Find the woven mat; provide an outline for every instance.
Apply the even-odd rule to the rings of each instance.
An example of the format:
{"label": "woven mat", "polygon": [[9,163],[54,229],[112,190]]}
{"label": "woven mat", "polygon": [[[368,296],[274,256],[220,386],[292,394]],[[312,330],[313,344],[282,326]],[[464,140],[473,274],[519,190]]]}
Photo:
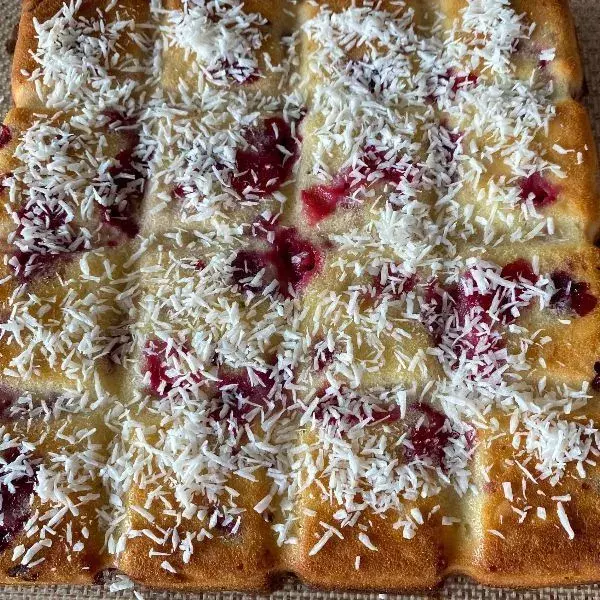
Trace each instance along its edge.
{"label": "woven mat", "polygon": [[[314,590],[291,579],[285,582],[282,589],[269,595],[259,596],[231,592],[194,594],[177,592],[155,591],[136,587],[146,600],[254,600],[471,600],[600,600],[600,584],[573,588],[547,588],[519,591],[485,587],[473,583],[463,578],[454,578],[447,581],[443,587],[430,593],[414,594],[391,594],[326,592]],[[576,21],[580,45],[584,61],[589,93],[585,101],[590,111],[596,140],[600,142],[600,2],[596,0],[570,0]],[[95,586],[78,587],[60,586],[29,587],[23,586],[0,587],[0,600],[106,600],[119,598],[136,600],[130,590],[111,594],[107,587]],[[12,44],[21,4],[20,0],[0,0],[0,117],[10,108],[10,70]],[[600,581],[600,562],[598,577]]]}

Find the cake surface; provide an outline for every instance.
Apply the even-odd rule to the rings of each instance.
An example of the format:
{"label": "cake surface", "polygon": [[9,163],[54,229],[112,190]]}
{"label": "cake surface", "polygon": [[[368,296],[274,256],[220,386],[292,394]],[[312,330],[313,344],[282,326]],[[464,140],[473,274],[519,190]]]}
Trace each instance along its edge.
{"label": "cake surface", "polygon": [[13,107],[0,127],[1,269],[0,308],[0,582],[5,583],[91,583],[116,570],[115,590],[136,582],[163,588],[263,590],[288,572],[323,588],[393,591],[430,588],[456,572],[490,585],[537,586],[599,581],[600,335],[597,160],[587,112],[580,102],[584,80],[567,0],[25,0],[13,68]]}

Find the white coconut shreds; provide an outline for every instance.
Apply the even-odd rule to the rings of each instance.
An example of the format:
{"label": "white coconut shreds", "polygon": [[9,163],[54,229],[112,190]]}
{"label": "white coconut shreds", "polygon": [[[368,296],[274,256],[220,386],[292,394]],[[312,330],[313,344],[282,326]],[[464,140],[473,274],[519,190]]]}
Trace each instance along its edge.
{"label": "white coconut shreds", "polygon": [[97,106],[128,104],[140,78],[144,78],[148,67],[143,60],[152,50],[152,40],[146,36],[143,26],[136,27],[135,16],[116,6],[105,15],[98,11],[82,11],[83,0],[66,1],[57,15],[43,22],[34,21],[37,40],[37,49],[32,55],[35,62],[39,65],[31,74],[41,99],[48,108],[59,109],[76,108],[80,102],[93,103]]}
{"label": "white coconut shreds", "polygon": [[242,83],[255,76],[258,70],[257,51],[261,48],[263,41],[260,28],[268,23],[260,14],[243,12],[243,2],[238,1],[224,2],[218,0],[206,2],[187,2],[183,11],[168,11],[168,23],[165,27],[164,34],[170,43],[183,50],[186,61],[194,54],[190,63],[213,83],[223,85],[231,81]]}
{"label": "white coconut shreds", "polygon": [[[3,262],[3,390],[0,483],[19,499],[26,540],[12,548],[13,562],[30,568],[65,543],[71,560],[89,549],[120,557],[141,536],[152,546],[148,558],[172,575],[186,569],[208,539],[238,537],[251,515],[262,515],[279,545],[296,544],[304,520],[316,520],[310,555],[339,540],[359,540],[366,554],[385,550],[368,531],[382,518],[410,540],[431,520],[450,526],[461,521],[443,502],[447,495],[481,496],[492,473],[519,520],[555,518],[569,539],[573,537],[565,481],[586,477],[598,458],[598,430],[588,409],[589,379],[564,377],[551,350],[557,318],[569,324],[579,319],[569,294],[581,288],[576,278],[563,288],[542,246],[567,239],[572,230],[559,212],[549,219],[522,186],[528,176],[566,177],[548,156],[544,136],[555,113],[552,82],[537,69],[525,79],[517,77],[518,45],[529,40],[532,27],[503,0],[469,1],[456,18],[432,12],[427,27],[402,2],[390,13],[377,4],[333,12],[319,2],[288,2],[275,23],[236,0],[185,1],[178,11],[156,0],[140,15],[124,0],[90,13],[79,0],[65,3],[56,16],[34,24],[37,38],[29,80],[43,108],[16,131],[15,166],[2,180],[11,227]],[[535,505],[531,496],[550,487],[556,511]],[[504,541],[507,527],[498,521],[487,532]],[[114,590],[132,587],[128,579],[117,580]],[[551,49],[542,49],[544,61],[555,58]]]}

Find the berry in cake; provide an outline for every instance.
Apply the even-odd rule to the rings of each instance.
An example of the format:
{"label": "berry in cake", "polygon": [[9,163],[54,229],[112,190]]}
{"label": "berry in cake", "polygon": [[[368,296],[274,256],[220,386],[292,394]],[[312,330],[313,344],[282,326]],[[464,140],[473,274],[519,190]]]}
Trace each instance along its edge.
{"label": "berry in cake", "polygon": [[2,124],[0,127],[0,149],[6,146],[12,139],[12,134],[10,128],[6,125]]}
{"label": "berry in cake", "polygon": [[531,175],[522,181],[521,186],[521,199],[524,201],[531,201],[536,209],[544,208],[552,204],[557,200],[559,192],[558,188],[547,180],[545,176],[538,172]]}
{"label": "berry in cake", "polygon": [[238,149],[236,153],[235,166],[236,172],[231,181],[233,189],[243,198],[260,198],[279,190],[284,183],[290,178],[297,155],[297,140],[293,137],[290,125],[280,117],[270,117],[259,127],[250,129],[246,132],[245,139],[247,147]]}
{"label": "berry in cake", "polygon": [[585,316],[594,310],[597,304],[598,300],[590,291],[590,284],[583,281],[576,281],[567,271],[555,271],[552,275],[552,280],[556,289],[550,301],[550,306],[559,312],[570,313],[574,312],[581,317]]}
{"label": "berry in cake", "polygon": [[[3,451],[1,457],[4,464],[1,471],[3,482],[0,486],[0,496],[2,503],[2,510],[3,518],[0,527],[0,550],[6,550],[16,537],[22,533],[24,525],[31,515],[31,505],[36,479],[34,469],[23,456],[19,448],[13,447]],[[7,473],[13,473],[13,476],[7,478]]]}

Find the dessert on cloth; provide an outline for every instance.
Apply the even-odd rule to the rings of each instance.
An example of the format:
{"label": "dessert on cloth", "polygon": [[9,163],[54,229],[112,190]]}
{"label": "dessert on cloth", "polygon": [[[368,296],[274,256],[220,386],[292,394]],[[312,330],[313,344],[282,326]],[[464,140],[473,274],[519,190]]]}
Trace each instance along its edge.
{"label": "dessert on cloth", "polygon": [[12,108],[0,129],[1,230],[0,353],[0,581],[8,583],[83,583],[97,580],[106,569],[117,569],[135,581],[164,588],[261,590],[291,571],[308,583],[328,588],[399,590],[436,586],[447,574],[461,573],[492,585],[537,586],[600,580],[600,446],[600,255],[594,244],[600,213],[596,184],[597,164],[588,116],[579,101],[584,83],[567,0],[66,0],[24,0],[14,63]]}

